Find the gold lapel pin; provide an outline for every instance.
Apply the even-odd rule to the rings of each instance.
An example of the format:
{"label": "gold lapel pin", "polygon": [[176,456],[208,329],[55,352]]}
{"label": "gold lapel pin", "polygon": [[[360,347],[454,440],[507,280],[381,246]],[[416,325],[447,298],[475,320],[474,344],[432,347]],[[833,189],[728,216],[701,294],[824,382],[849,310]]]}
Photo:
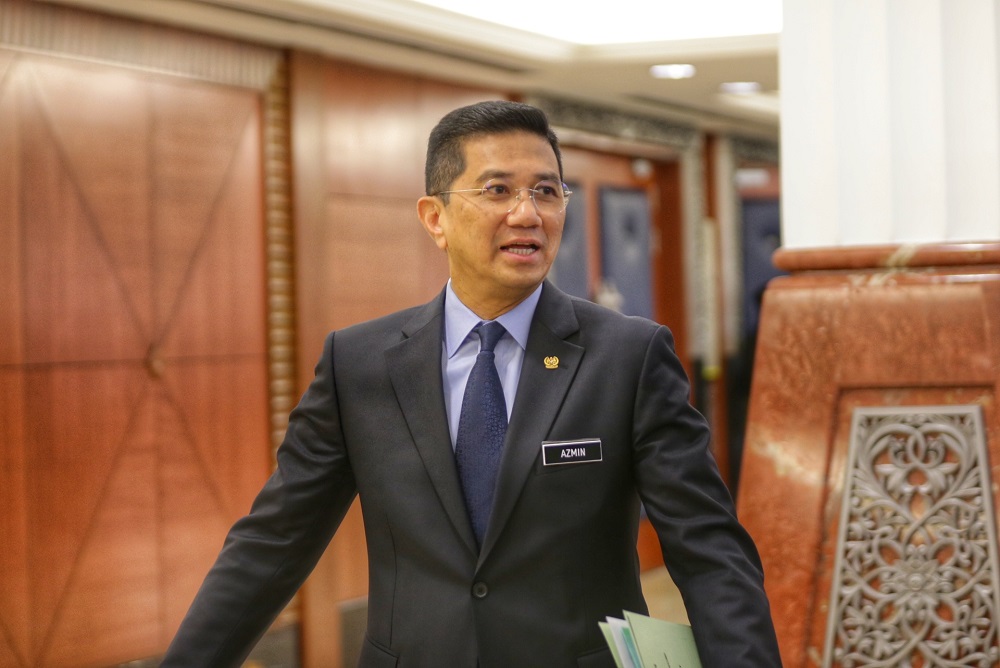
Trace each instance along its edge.
{"label": "gold lapel pin", "polygon": [[545,368],[550,370],[558,368],[559,364],[559,358],[556,356],[548,356],[543,359]]}

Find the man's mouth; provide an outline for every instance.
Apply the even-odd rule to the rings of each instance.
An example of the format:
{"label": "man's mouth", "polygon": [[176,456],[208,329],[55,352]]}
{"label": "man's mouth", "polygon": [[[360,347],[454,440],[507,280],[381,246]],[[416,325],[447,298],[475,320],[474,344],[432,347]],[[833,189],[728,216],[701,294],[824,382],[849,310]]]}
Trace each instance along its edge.
{"label": "man's mouth", "polygon": [[519,255],[530,255],[536,252],[539,248],[539,246],[535,244],[521,243],[517,243],[508,245],[501,246],[501,250]]}

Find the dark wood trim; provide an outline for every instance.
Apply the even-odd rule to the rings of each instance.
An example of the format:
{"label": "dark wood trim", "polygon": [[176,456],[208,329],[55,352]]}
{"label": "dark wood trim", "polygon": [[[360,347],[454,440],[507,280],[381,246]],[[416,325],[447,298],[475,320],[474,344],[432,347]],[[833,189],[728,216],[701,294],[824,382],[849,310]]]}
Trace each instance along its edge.
{"label": "dark wood trim", "polygon": [[[715,260],[716,274],[710,278],[714,283],[706,288],[715,292],[715,313],[708,314],[719,323],[720,331],[725,318],[725,305],[724,282],[722,276],[723,266],[721,229],[718,221],[719,209],[718,201],[719,189],[717,181],[717,155],[719,139],[716,135],[706,135],[703,147],[704,210],[708,227],[705,233],[713,236],[712,246],[715,250]],[[721,337],[708,343],[716,348],[713,353],[717,366],[710,370],[711,376],[707,378],[709,393],[709,408],[707,417],[712,431],[712,450],[723,478],[729,484],[729,460],[728,412],[726,362],[724,348]]]}
{"label": "dark wood trim", "polygon": [[655,311],[657,320],[670,328],[674,336],[676,352],[687,368],[689,364],[688,310],[686,286],[683,193],[680,161],[655,162],[655,184],[657,195],[655,199],[654,224],[658,237],[658,249],[653,265]]}
{"label": "dark wood trim", "polygon": [[291,141],[288,69],[286,60],[280,60],[274,70],[271,82],[264,94],[264,140],[263,144],[266,244],[267,344],[268,348],[269,408],[272,448],[277,449],[284,437],[290,412],[298,395],[296,365],[295,290],[291,182]]}

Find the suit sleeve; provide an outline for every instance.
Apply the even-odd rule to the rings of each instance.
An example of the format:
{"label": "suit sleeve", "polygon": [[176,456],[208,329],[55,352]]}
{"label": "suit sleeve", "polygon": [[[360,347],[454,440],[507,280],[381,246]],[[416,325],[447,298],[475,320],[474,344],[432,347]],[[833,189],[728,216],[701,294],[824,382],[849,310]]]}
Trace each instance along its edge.
{"label": "suit sleeve", "polygon": [[290,418],[284,441],[277,453],[277,468],[254,501],[250,513],[233,526],[216,561],[207,576],[169,648],[161,666],[210,667],[239,666],[318,561],[355,497],[356,489],[340,426],[333,369],[334,334],[328,336],[314,379]]}
{"label": "suit sleeve", "polygon": [[689,403],[690,388],[684,371],[673,349],[673,339],[668,329],[660,327],[649,343],[637,392],[634,419],[635,471],[639,492],[649,518],[658,535],[666,566],[682,594],[704,668],[762,668],[781,665],[768,601],[764,591],[762,563],[752,539],[737,520],[734,505],[709,448],[710,436],[706,421]]}

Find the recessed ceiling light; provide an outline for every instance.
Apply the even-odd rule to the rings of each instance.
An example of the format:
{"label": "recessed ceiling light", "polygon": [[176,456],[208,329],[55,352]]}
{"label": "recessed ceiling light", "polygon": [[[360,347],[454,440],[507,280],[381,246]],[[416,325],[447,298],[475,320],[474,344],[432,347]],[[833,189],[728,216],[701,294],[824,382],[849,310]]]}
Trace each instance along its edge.
{"label": "recessed ceiling light", "polygon": [[679,79],[690,78],[694,76],[696,72],[696,68],[690,64],[659,64],[651,67],[650,72],[653,77],[671,79]]}
{"label": "recessed ceiling light", "polygon": [[751,81],[738,81],[734,82],[725,82],[720,85],[720,90],[725,93],[740,95],[748,95],[757,93],[761,91],[762,87],[760,83]]}

